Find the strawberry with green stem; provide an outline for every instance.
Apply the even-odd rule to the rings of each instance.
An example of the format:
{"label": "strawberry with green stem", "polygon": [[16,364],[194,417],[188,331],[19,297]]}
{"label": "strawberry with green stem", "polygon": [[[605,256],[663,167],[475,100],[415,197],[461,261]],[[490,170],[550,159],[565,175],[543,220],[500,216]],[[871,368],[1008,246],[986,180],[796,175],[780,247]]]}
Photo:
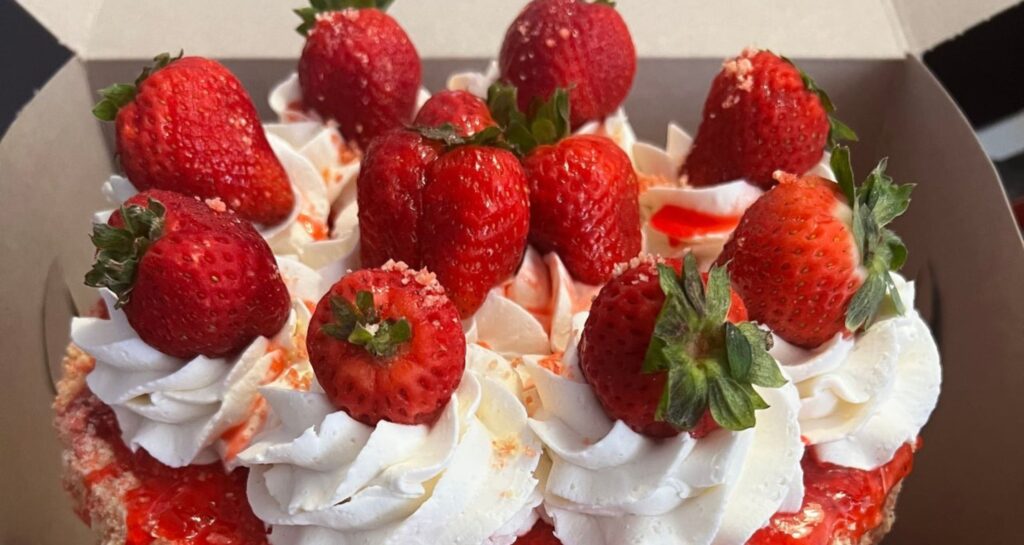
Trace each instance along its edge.
{"label": "strawberry with green stem", "polygon": [[290,310],[290,298],[269,247],[251,225],[233,214],[214,211],[197,199],[166,191],[152,190],[133,196],[104,224],[94,224],[92,239],[97,251],[95,264],[84,280],[87,285],[110,289],[117,297],[116,307],[123,310],[129,323],[143,341],[160,351],[179,358],[190,358],[201,355],[213,358],[228,356],[238,352],[259,336],[272,337],[284,326]]}
{"label": "strawberry with green stem", "polygon": [[295,199],[288,176],[270,146],[252,100],[238,79],[225,67],[216,61],[199,57],[172,57],[166,53],[156,57],[154,66],[145,68],[133,84],[116,84],[100,91],[103,98],[92,111],[101,120],[115,122],[117,155],[124,173],[138,190],[162,189],[207,199],[218,198],[245,220],[266,225],[278,223],[287,218],[294,208]]}
{"label": "strawberry with green stem", "polygon": [[400,263],[390,262],[380,269],[365,269],[350,273],[339,280],[319,302],[310,321],[306,342],[310,360],[319,383],[335,406],[367,425],[374,425],[382,420],[403,424],[429,424],[434,422],[461,381],[465,363],[465,341],[458,312],[432,274],[425,271],[415,271]]}
{"label": "strawberry with green stem", "polygon": [[421,80],[421,61],[413,44],[398,22],[384,12],[392,0],[311,0],[311,6],[295,10],[303,22],[296,30],[307,39],[298,64],[298,76],[305,107],[314,110],[322,117],[335,120],[345,138],[357,142],[364,151],[373,138],[409,123],[413,118]]}
{"label": "strawberry with green stem", "polygon": [[805,173],[820,160],[824,151],[833,147],[841,140],[857,141],[856,134],[834,116],[835,107],[828,95],[811,78],[788,59],[765,50],[747,49],[738,57],[727,60],[713,81],[705,103],[701,122],[691,150],[681,171],[690,185],[704,187],[742,178],[767,190],[775,184],[773,173],[777,170],[796,173]]}
{"label": "strawberry with green stem", "polygon": [[687,431],[699,436],[717,425],[734,431],[754,427],[756,411],[768,406],[753,387],[781,387],[785,382],[777,363],[767,352],[771,345],[771,335],[748,321],[743,302],[730,288],[729,276],[724,267],[713,267],[704,281],[692,254],[687,254],[681,265],[677,260],[658,264],[652,259],[642,260],[608,282],[595,299],[580,342],[580,367],[609,417],[622,420],[638,433],[656,437],[669,437]]}
{"label": "strawberry with green stem", "polygon": [[891,273],[900,269],[907,259],[907,249],[898,236],[886,226],[908,209],[913,184],[898,185],[885,173],[886,161],[881,161],[860,186],[855,185],[848,148],[840,146],[833,151],[831,163],[839,184],[819,177],[777,173],[779,184],[764,195],[747,210],[719,258],[718,263],[729,263],[734,286],[746,302],[752,318],[768,326],[786,341],[807,348],[816,347],[841,332],[850,334],[870,323],[885,299],[890,299],[898,312],[903,313],[904,308]]}
{"label": "strawberry with green stem", "polygon": [[636,256],[641,250],[641,232],[638,201],[639,193],[637,176],[627,155],[609,138],[597,135],[570,135],[570,93],[558,88],[548,101],[535,100],[528,112],[519,111],[516,88],[498,82],[490,88],[488,100],[494,118],[504,130],[505,143],[522,157],[524,169],[529,182],[531,212],[530,241],[540,252],[556,252],[574,278],[587,284],[601,284],[608,280],[615,265]]}

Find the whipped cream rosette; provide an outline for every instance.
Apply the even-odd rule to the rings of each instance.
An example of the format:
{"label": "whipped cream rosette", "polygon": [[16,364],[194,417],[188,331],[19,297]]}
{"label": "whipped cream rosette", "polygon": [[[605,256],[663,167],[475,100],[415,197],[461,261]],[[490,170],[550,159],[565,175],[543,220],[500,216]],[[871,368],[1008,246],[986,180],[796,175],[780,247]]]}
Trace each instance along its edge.
{"label": "whipped cream rosette", "polygon": [[541,256],[533,247],[528,247],[521,267],[511,280],[493,289],[468,324],[467,339],[500,354],[515,356],[566,352],[570,341],[572,315],[587,308],[599,288],[574,281],[556,253]]}
{"label": "whipped cream rosette", "polygon": [[588,313],[573,316],[573,342],[556,366],[549,358],[526,356],[524,367],[538,395],[541,406],[531,415],[530,426],[543,442],[553,462],[544,487],[546,513],[552,518],[559,538],[567,545],[635,543],[654,544],[742,544],[776,512],[798,510],[803,494],[801,459],[803,451],[797,419],[799,400],[792,384],[779,389],[757,389],[771,407],[758,413],[756,427],[738,433],[720,429],[699,440],[685,433],[670,439],[657,439],[641,435],[621,421],[611,422],[580,371],[576,349]]}
{"label": "whipped cream rosette", "polygon": [[75,318],[70,329],[73,342],[96,361],[95,368],[88,376],[87,383],[91,391],[115,412],[125,444],[133,450],[141,447],[162,463],[174,467],[215,461],[219,458],[230,462],[261,426],[266,415],[266,409],[258,393],[259,386],[280,378],[293,366],[305,360],[304,337],[310,314],[308,305],[319,298],[321,288],[319,274],[297,261],[279,256],[278,265],[293,302],[292,309],[283,329],[272,338],[259,337],[239,354],[231,358],[209,358],[202,356],[187,361],[161,353],[141,340],[129,324],[123,312],[115,307],[116,297],[107,289],[100,291],[110,313],[110,319]]}
{"label": "whipped cream rosette", "polygon": [[782,364],[784,370],[796,385],[801,397],[800,424],[803,435],[821,461],[865,470],[874,469],[888,462],[902,445],[915,441],[936,405],[941,383],[941,367],[937,347],[924,321],[912,307],[914,299],[914,285],[896,274],[892,274],[901,298],[909,308],[903,316],[891,311],[883,314],[854,338],[847,338],[840,334],[816,350],[801,349],[777,338],[771,352]]}
{"label": "whipped cream rosette", "polygon": [[474,369],[468,370],[440,417],[433,425],[403,425],[382,421],[375,426],[365,425],[336,409],[318,388],[309,392],[273,387],[262,390],[280,424],[264,433],[239,458],[251,469],[247,492],[256,515],[273,526],[271,541],[276,544],[315,544],[324,543],[389,544],[427,543],[438,544],[487,543],[507,545],[532,527],[541,498],[534,473],[541,455],[541,446],[528,427],[526,411],[514,394],[496,377]]}
{"label": "whipped cream rosette", "polygon": [[[678,257],[692,251],[703,266],[707,266],[720,252],[746,209],[764,193],[762,189],[742,179],[705,187],[690,187],[680,179],[680,172],[693,143],[693,138],[677,125],[669,123],[666,148],[662,149],[644,142],[637,142],[632,147],[632,158],[643,188],[639,200],[641,209],[645,251],[667,257]],[[808,173],[835,180],[829,164],[830,156],[826,151],[818,163]]]}

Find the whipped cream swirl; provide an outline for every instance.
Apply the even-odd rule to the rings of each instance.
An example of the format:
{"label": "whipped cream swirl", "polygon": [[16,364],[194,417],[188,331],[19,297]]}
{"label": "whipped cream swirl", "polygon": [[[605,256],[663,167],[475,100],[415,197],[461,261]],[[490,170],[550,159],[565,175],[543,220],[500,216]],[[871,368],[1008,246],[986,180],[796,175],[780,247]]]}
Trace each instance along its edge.
{"label": "whipped cream swirl", "polygon": [[772,408],[758,412],[757,427],[740,432],[718,430],[699,440],[685,433],[672,438],[658,439],[638,434],[621,421],[610,421],[582,374],[575,348],[588,314],[584,312],[573,316],[574,341],[558,365],[549,359],[525,356],[525,368],[540,399],[540,407],[532,416],[529,424],[547,448],[553,462],[545,484],[545,509],[554,522],[558,537],[565,545],[638,543],[651,544],[742,544],[777,511],[798,509],[803,495],[801,461],[803,450],[797,423],[798,400],[796,390],[790,384],[780,389],[757,389]]}
{"label": "whipped cream swirl", "polygon": [[514,277],[502,285],[491,290],[481,307],[467,324],[467,342],[478,343],[500,354],[516,356],[528,354],[544,354],[565,352],[570,341],[571,317],[577,312],[588,309],[599,288],[574,281],[556,253],[550,253],[542,257],[534,248],[528,247],[522,265]]}
{"label": "whipped cream swirl", "polygon": [[111,319],[76,318],[72,321],[71,334],[73,342],[96,360],[95,369],[86,377],[89,389],[115,412],[125,444],[133,450],[141,447],[159,461],[172,467],[230,459],[244,446],[262,423],[266,413],[257,391],[259,386],[278,378],[289,368],[305,359],[304,337],[310,314],[307,304],[319,298],[321,287],[320,275],[298,262],[287,258],[278,258],[278,264],[293,301],[293,307],[283,329],[272,338],[258,337],[238,355],[231,358],[208,358],[201,355],[189,361],[167,355],[146,344],[131,327],[123,311],[115,308],[116,297],[107,289],[100,290]]}
{"label": "whipped cream swirl", "polygon": [[343,543],[350,544],[481,544],[508,545],[532,527],[541,498],[534,473],[541,456],[541,445],[529,430],[525,408],[499,379],[472,369],[490,366],[482,361],[472,364],[435,425],[400,425],[383,421],[372,428],[335,409],[318,387],[308,393],[285,388],[265,388],[263,392],[280,422],[239,456],[250,469],[248,497],[256,515],[273,526],[271,541],[276,545]]}
{"label": "whipped cream swirl", "polygon": [[941,383],[941,367],[937,347],[926,324],[913,308],[914,285],[896,274],[892,274],[900,296],[908,309],[903,316],[889,310],[854,338],[846,338],[841,334],[814,350],[800,349],[777,337],[771,353],[782,363],[784,372],[796,383],[801,398],[800,421],[802,433],[822,461],[865,470],[874,469],[888,462],[902,445],[915,440],[936,405]]}

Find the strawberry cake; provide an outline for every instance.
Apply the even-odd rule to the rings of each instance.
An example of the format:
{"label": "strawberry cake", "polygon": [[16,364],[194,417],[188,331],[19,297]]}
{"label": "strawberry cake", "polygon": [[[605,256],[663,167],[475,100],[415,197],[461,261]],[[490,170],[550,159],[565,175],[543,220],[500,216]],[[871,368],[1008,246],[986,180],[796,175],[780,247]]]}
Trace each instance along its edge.
{"label": "strawberry cake", "polygon": [[862,180],[853,174],[847,142],[857,140],[823,89],[785,57],[751,48],[726,61],[712,82],[695,137],[670,123],[665,148],[638,141],[622,108],[637,69],[633,40],[612,1],[532,0],[509,25],[497,58],[484,72],[457,73],[433,94],[421,87],[421,61],[409,37],[380,0],[320,2],[298,10],[305,43],[296,70],[269,95],[278,120],[263,124],[243,84],[220,63],[202,57],[161,55],[133,82],[104,88],[94,115],[114,123],[120,172],[101,185],[112,207],[93,216],[94,265],[84,278],[101,300],[92,316],[75,318],[54,412],[64,452],[65,483],[79,514],[105,544],[322,544],[809,545],[878,543],[892,526],[897,495],[921,445],[920,433],[937,401],[942,374],[936,344],[914,306],[914,284],[898,274],[908,251],[890,224],[908,208],[912,187],[886,175],[884,159]]}

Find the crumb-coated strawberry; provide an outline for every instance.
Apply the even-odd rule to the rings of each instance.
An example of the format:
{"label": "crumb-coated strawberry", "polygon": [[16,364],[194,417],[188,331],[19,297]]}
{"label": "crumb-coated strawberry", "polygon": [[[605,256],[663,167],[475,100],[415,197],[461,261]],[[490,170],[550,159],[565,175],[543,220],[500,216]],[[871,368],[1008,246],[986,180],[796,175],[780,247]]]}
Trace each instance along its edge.
{"label": "crumb-coated strawberry", "polygon": [[[857,330],[875,314],[887,292],[899,311],[903,308],[889,272],[899,269],[906,257],[906,249],[896,235],[884,227],[887,223],[904,212],[909,204],[910,185],[895,185],[884,172],[884,162],[876,168],[861,187],[854,186],[846,148],[837,148],[833,155],[833,168],[841,182],[837,183],[815,176],[776,175],[780,183],[760,198],[746,211],[719,258],[718,263],[728,263],[734,286],[746,303],[753,319],[765,324],[786,341],[803,347],[814,348],[841,332]],[[863,240],[858,241],[853,226],[860,223]],[[858,202],[856,214],[850,207],[852,201]]]}
{"label": "crumb-coated strawberry", "polygon": [[515,273],[524,255],[530,223],[528,187],[520,162],[512,153],[501,149],[470,144],[454,148],[441,156],[429,165],[422,200],[422,219],[420,223],[420,247],[423,265],[435,273],[464,318],[469,316],[479,308],[491,288]]}
{"label": "crumb-coated strawberry", "polygon": [[[606,284],[595,299],[585,326],[580,346],[580,364],[583,372],[609,417],[623,421],[637,432],[656,437],[671,437],[683,431],[677,426],[657,417],[659,404],[666,393],[669,372],[645,372],[645,360],[648,356],[659,315],[666,301],[666,295],[659,283],[658,263],[652,258],[634,259],[627,269]],[[731,323],[740,323],[747,319],[747,312],[741,299],[730,289],[727,312],[723,317]],[[707,434],[708,423],[703,419],[707,409],[697,410],[690,429],[699,429],[699,434]],[[669,260],[664,263],[677,273],[682,270],[680,260]],[[684,347],[694,351],[699,343],[691,341]],[[722,328],[719,322],[708,324],[708,328]]]}
{"label": "crumb-coated strawberry", "polygon": [[853,132],[829,115],[834,109],[826,94],[791,62],[768,51],[747,48],[740,56],[727,60],[713,81],[705,103],[701,122],[691,150],[682,169],[688,183],[694,186],[707,186],[738,179],[745,179],[764,188],[774,185],[773,173],[777,170],[799,173],[805,173],[820,160],[827,144],[833,139],[855,139]]}
{"label": "crumb-coated strawberry", "polygon": [[554,144],[537,147],[524,160],[524,167],[530,186],[531,217],[530,242],[542,252],[556,252],[574,278],[589,284],[601,284],[609,279],[615,265],[635,257],[641,251],[641,230],[639,214],[637,177],[628,156],[611,140],[603,136],[583,135],[568,137]]}
{"label": "crumb-coated strawberry", "polygon": [[289,315],[290,299],[270,249],[251,224],[228,212],[217,212],[199,200],[169,192],[151,191],[141,193],[128,201],[104,224],[94,224],[93,240],[98,249],[96,263],[86,277],[86,284],[97,287],[106,287],[115,293],[129,323],[143,341],[164,353],[185,359],[196,356],[221,357],[236,353],[259,336],[272,336],[280,330]]}
{"label": "crumb-coated strawberry", "polygon": [[163,189],[204,198],[219,198],[243,219],[262,224],[274,224],[286,219],[294,207],[295,199],[288,176],[270,146],[252,100],[238,79],[225,67],[216,61],[200,57],[170,58],[165,54],[156,58],[156,67],[147,68],[135,85],[115,85],[102,91],[104,98],[94,111],[98,118],[116,122],[116,148],[123,171],[135,187],[141,190]]}
{"label": "crumb-coated strawberry", "polygon": [[577,127],[590,120],[600,119],[614,112],[624,101],[631,87],[636,71],[636,51],[628,29],[620,14],[608,2],[590,2],[582,0],[533,0],[521,12],[506,31],[499,57],[501,79],[519,88],[519,106],[525,111],[535,99],[546,99],[558,88],[568,88],[572,104],[572,126]]}
{"label": "crumb-coated strawberry", "polygon": [[554,529],[550,524],[542,520],[538,520],[529,532],[517,538],[513,545],[561,545],[561,541],[555,536]]}
{"label": "crumb-coated strawberry", "polygon": [[460,383],[465,364],[465,339],[457,311],[432,273],[408,268],[404,263],[389,262],[379,269],[364,269],[350,273],[340,279],[319,302],[311,319],[306,340],[309,357],[318,381],[334,405],[366,425],[375,425],[382,420],[402,424],[429,424],[435,421]]}
{"label": "crumb-coated strawberry", "polygon": [[307,8],[303,11],[306,22],[299,30],[308,36],[298,64],[298,74],[304,105],[326,118],[336,120],[345,139],[356,141],[364,150],[372,139],[388,131],[402,126],[413,119],[421,78],[421,62],[416,49],[403,29],[392,17],[375,8],[349,8],[338,11],[322,11],[317,14],[318,8]]}
{"label": "crumb-coated strawberry", "polygon": [[414,125],[426,127],[439,127],[447,123],[452,125],[459,136],[469,136],[496,124],[486,103],[478,97],[464,90],[445,90],[431,96],[420,109],[414,121]]}
{"label": "crumb-coated strawberry", "polygon": [[436,159],[441,150],[440,144],[425,139],[416,132],[397,129],[374,140],[363,158],[357,183],[357,193],[361,258],[363,267],[377,267],[392,259],[418,267],[422,264],[418,243],[418,226],[422,211],[421,194],[426,181],[426,167]]}

